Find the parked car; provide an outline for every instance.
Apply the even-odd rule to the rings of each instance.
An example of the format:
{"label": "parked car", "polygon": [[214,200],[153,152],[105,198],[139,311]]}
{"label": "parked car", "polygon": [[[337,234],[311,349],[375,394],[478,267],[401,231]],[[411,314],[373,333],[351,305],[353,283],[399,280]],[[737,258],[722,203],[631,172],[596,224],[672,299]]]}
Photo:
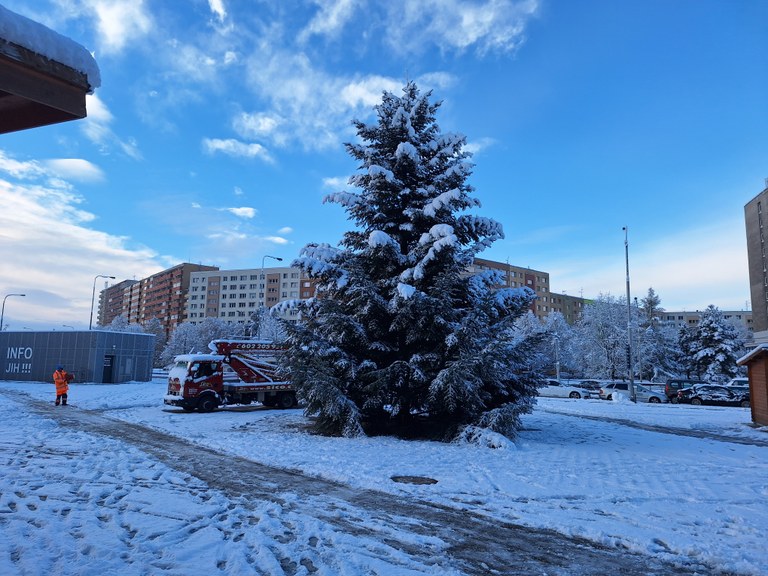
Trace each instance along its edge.
{"label": "parked car", "polygon": [[599,395],[599,391],[601,386],[600,382],[596,380],[582,380],[578,385],[578,387],[584,388],[591,391],[595,395]]}
{"label": "parked car", "polygon": [[683,403],[689,403],[693,405],[741,406],[742,407],[750,407],[749,389],[737,386],[728,386],[709,384],[697,384],[691,387],[683,389],[678,392],[678,402]]}
{"label": "parked car", "polygon": [[744,377],[738,377],[732,379],[724,385],[728,386],[749,387],[749,382],[748,378]]}
{"label": "parked car", "polygon": [[665,393],[671,403],[676,403],[678,400],[678,391],[682,390],[682,389],[691,387],[698,384],[706,384],[706,382],[702,380],[688,379],[667,379],[665,386]]}
{"label": "parked car", "polygon": [[[634,384],[635,397],[637,402],[658,403],[665,403],[669,401],[665,394],[659,393],[639,384]],[[601,399],[612,400],[614,393],[620,393],[627,397],[630,397],[629,384],[625,382],[614,382],[603,386],[600,390],[599,394]]]}
{"label": "parked car", "polygon": [[539,387],[539,396],[548,397],[554,397],[573,398],[577,399],[582,398],[591,398],[591,392],[584,388],[564,384],[556,380],[547,380],[547,385]]}

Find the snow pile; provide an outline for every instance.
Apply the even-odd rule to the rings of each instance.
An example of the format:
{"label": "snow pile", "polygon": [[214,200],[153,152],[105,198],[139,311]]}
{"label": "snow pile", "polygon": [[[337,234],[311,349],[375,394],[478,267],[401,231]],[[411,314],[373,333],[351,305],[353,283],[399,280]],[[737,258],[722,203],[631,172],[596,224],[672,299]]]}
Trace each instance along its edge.
{"label": "snow pile", "polygon": [[23,47],[42,56],[70,67],[85,74],[91,91],[101,86],[101,80],[99,68],[92,54],[82,46],[74,41],[30,19],[15,13],[0,5],[0,38]]}

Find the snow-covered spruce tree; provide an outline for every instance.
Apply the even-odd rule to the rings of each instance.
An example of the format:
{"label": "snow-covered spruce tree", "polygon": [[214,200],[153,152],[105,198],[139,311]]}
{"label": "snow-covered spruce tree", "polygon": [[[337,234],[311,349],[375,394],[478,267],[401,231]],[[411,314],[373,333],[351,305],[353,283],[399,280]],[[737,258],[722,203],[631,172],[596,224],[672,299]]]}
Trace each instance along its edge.
{"label": "snow-covered spruce tree", "polygon": [[743,352],[744,347],[735,327],[725,319],[723,314],[715,305],[711,305],[702,313],[700,321],[695,330],[695,334],[691,347],[693,359],[699,371],[706,380],[717,382],[727,380],[735,376],[739,370],[736,361]]}
{"label": "snow-covered spruce tree", "polygon": [[513,438],[520,425],[520,417],[534,406],[538,374],[528,368],[527,355],[535,339],[521,337],[513,326],[515,319],[526,311],[535,295],[528,289],[493,289],[503,281],[496,273],[467,274],[474,255],[504,236],[501,225],[490,219],[460,213],[479,205],[467,180],[472,168],[462,135],[442,134],[434,118],[440,104],[428,101],[432,93],[422,94],[413,82],[405,86],[401,97],[385,92],[374,124],[354,123],[361,143],[347,144],[347,150],[359,164],[359,172],[349,179],[355,190],[331,194],[325,200],[342,205],[357,228],[344,234],[338,249],[325,244],[308,244],[294,264],[319,281],[319,298],[300,305],[302,322],[289,330],[290,347],[283,364],[307,406],[307,413],[317,416],[317,429],[330,434],[356,435],[364,433],[424,434],[441,439],[488,429]]}

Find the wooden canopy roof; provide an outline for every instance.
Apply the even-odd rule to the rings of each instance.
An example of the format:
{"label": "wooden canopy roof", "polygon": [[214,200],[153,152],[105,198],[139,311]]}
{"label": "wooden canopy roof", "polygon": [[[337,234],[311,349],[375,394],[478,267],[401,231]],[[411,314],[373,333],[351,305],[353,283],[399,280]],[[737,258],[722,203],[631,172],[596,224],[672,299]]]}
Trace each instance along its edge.
{"label": "wooden canopy roof", "polygon": [[86,74],[60,63],[49,59],[19,45],[0,38],[0,134],[78,119],[86,117],[85,95],[91,91]]}

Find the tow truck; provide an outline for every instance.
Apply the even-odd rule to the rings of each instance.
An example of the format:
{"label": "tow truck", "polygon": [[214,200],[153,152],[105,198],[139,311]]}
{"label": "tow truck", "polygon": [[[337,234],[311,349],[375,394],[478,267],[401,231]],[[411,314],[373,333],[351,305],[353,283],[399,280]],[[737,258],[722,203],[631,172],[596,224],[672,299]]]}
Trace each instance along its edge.
{"label": "tow truck", "polygon": [[286,348],[270,341],[258,340],[240,340],[218,339],[208,344],[212,354],[188,354],[175,356],[174,367],[169,371],[167,392],[163,404],[180,407],[185,411],[211,412],[221,405],[261,403],[266,406],[288,409],[297,405],[296,391],[291,382],[277,379],[277,361]]}

